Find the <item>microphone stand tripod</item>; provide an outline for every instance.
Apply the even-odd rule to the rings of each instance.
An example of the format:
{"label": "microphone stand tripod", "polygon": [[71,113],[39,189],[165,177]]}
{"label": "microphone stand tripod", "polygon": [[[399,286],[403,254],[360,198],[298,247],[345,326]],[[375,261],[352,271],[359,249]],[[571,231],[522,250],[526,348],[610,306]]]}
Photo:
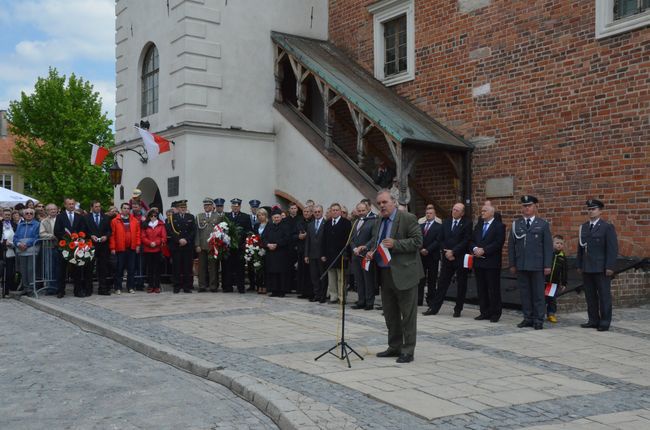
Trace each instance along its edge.
{"label": "microphone stand tripod", "polygon": [[[346,301],[347,293],[347,289],[339,282],[339,294],[342,306],[341,321],[341,339],[332,347],[315,358],[315,362],[328,353],[342,360],[347,360],[348,368],[351,368],[350,357],[349,359],[350,352],[356,355],[359,359],[364,360],[364,358],[355,351],[345,340]],[[348,247],[352,234],[353,228],[344,247],[340,251],[337,256],[329,265],[319,279],[322,280],[328,271],[343,254]],[[334,352],[340,345],[340,355]],[[342,259],[341,264],[343,271],[343,261]]]}

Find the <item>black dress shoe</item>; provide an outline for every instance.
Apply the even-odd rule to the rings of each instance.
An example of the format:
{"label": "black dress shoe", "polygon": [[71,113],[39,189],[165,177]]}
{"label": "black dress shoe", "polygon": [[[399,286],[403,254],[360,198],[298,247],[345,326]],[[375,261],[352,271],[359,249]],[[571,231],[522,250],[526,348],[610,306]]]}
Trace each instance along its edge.
{"label": "black dress shoe", "polygon": [[374,310],[374,306],[373,305],[369,305],[365,307],[364,306],[364,310],[368,311],[370,310]]}
{"label": "black dress shoe", "polygon": [[63,298],[65,296],[65,292],[58,292],[57,294],[57,298]]}
{"label": "black dress shoe", "polygon": [[327,302],[327,299],[326,298],[323,298],[318,300],[319,302],[319,303],[323,304]]}
{"label": "black dress shoe", "polygon": [[583,328],[592,328],[596,329],[600,327],[596,324],[588,322],[589,323],[586,323],[580,324],[580,327]]}
{"label": "black dress shoe", "polygon": [[331,300],[327,303],[330,304],[337,304],[339,303],[338,300]]}
{"label": "black dress shoe", "polygon": [[315,302],[318,300],[315,298],[311,297],[310,299],[309,297],[309,302]]}
{"label": "black dress shoe", "polygon": [[396,363],[408,363],[413,361],[414,360],[414,356],[411,354],[402,354],[397,358]]}
{"label": "black dress shoe", "polygon": [[365,309],[366,305],[356,304],[350,307],[353,309]]}
{"label": "black dress shoe", "polygon": [[380,358],[391,357],[400,357],[401,355],[399,351],[397,350],[392,349],[388,348],[390,349],[376,353],[376,357]]}
{"label": "black dress shoe", "polygon": [[205,288],[200,288],[196,291],[199,293],[203,293],[207,291],[207,289]]}
{"label": "black dress shoe", "polygon": [[190,289],[183,289],[183,292],[186,293],[192,293],[192,290]]}
{"label": "black dress shoe", "polygon": [[422,313],[422,315],[428,316],[431,315],[436,315],[438,312],[438,310],[434,310],[433,308],[429,308],[429,309]]}
{"label": "black dress shoe", "polygon": [[609,326],[599,326],[596,330],[600,332],[607,331],[609,330]]}
{"label": "black dress shoe", "polygon": [[173,290],[173,294],[178,294],[180,292],[180,288],[174,288]]}
{"label": "black dress shoe", "polygon": [[453,318],[459,318],[461,315],[461,311],[454,310],[453,314]]}
{"label": "black dress shoe", "polygon": [[533,327],[533,322],[531,321],[524,320],[518,324],[517,325],[518,328]]}
{"label": "black dress shoe", "polygon": [[542,330],[543,328],[543,324],[541,323],[534,323],[533,327],[535,331],[536,330]]}
{"label": "black dress shoe", "polygon": [[500,317],[492,317],[491,319],[490,317],[490,322],[493,323],[497,323],[499,321]]}
{"label": "black dress shoe", "polygon": [[249,291],[254,291],[257,289],[254,287],[250,287],[246,290]]}
{"label": "black dress shoe", "polygon": [[489,319],[489,317],[481,314],[474,318],[474,320],[485,320]]}

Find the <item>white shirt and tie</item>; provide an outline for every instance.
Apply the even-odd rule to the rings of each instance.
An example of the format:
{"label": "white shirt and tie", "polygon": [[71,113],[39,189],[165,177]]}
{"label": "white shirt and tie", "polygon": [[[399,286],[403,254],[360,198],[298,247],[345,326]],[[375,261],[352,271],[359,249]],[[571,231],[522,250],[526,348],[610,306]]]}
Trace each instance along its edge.
{"label": "white shirt and tie", "polygon": [[74,212],[70,211],[67,211],[67,213],[71,228],[73,226],[74,218]]}
{"label": "white shirt and tie", "polygon": [[332,219],[332,226],[335,226],[337,224],[341,217],[339,215],[339,217]]}
{"label": "white shirt and tie", "polygon": [[315,219],[315,232],[317,233],[319,230],[320,226],[322,222],[322,218],[318,219]]}

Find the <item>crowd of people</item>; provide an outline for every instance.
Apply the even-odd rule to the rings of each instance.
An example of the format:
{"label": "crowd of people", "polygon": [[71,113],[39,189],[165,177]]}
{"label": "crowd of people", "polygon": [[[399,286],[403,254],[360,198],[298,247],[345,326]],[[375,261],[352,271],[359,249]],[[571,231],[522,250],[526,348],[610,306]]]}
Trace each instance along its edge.
{"label": "crowd of people", "polygon": [[[125,271],[127,292],[143,289],[146,278],[148,293],[160,293],[162,275],[170,270],[173,293],[193,293],[196,272],[198,293],[253,291],[279,298],[294,292],[310,302],[341,304],[345,290],[354,288],[359,295],[353,309],[375,310],[375,297],[380,292],[389,335],[389,348],[377,356],[398,358],[398,362],[412,362],[415,343],[417,305],[427,304],[424,316],[437,315],[455,278],[456,294],[453,317],[460,317],[466,297],[468,273],[474,270],[481,312],[475,319],[497,323],[501,316],[501,277],[503,246],[508,239],[508,267],[517,279],[524,319],[517,326],[542,329],[544,321],[557,322],[555,297],[567,284],[567,267],[562,236],[551,236],[549,223],[537,215],[538,198],[529,194],[520,198],[522,216],[513,221],[509,231],[490,201],[483,203],[477,223],[466,217],[463,203],[454,203],[450,216],[442,222],[431,204],[419,220],[398,203],[390,189],[381,189],[374,201],[363,199],[350,209],[336,202],[325,207],[309,199],[301,210],[292,202],[285,211],[278,206],[262,206],[259,200],[249,200],[250,213],[241,212],[242,199],[230,199],[230,212],[224,211],[225,198],[204,198],[202,211],[195,215],[189,214],[186,200],[175,201],[165,213],[144,203],[137,189],[130,200],[105,212],[99,202],[93,202],[88,212],[81,210],[74,198],[66,198],[60,211],[56,205],[27,202],[26,206],[3,210],[3,254],[6,288],[15,290],[17,279],[26,293],[36,284],[32,274],[40,247],[75,233],[91,239],[95,248],[93,262],[84,266],[69,264],[55,248],[39,256],[51,271],[46,284],[47,292],[62,298],[66,293],[66,279],[72,278],[75,296],[83,297],[93,294],[93,278],[97,278],[97,294],[122,294]],[[582,327],[608,330],[611,320],[610,283],[618,251],[615,227],[600,218],[604,205],[600,200],[587,200],[589,220],[580,227],[577,266],[583,277],[589,320]],[[239,231],[225,256],[215,258],[211,236],[224,219]],[[258,264],[244,258],[247,237],[258,236],[262,259]],[[378,215],[372,211],[373,204],[379,209]]]}

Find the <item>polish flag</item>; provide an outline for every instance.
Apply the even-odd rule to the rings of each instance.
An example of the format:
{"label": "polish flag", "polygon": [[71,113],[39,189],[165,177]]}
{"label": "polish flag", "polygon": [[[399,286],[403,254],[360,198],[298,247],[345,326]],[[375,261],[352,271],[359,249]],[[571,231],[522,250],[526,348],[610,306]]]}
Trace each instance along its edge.
{"label": "polish flag", "polygon": [[144,146],[146,150],[148,155],[148,159],[153,159],[160,154],[170,151],[171,142],[158,135],[138,127],[136,127],[138,130],[140,135],[143,140]]}
{"label": "polish flag", "polygon": [[90,161],[92,165],[100,166],[103,162],[108,154],[109,154],[109,150],[107,148],[91,143],[92,148]]}
{"label": "polish flag", "polygon": [[389,264],[391,260],[391,256],[389,250],[383,244],[379,244],[377,248],[377,252],[378,252],[385,266]]}
{"label": "polish flag", "polygon": [[557,292],[557,284],[555,283],[546,283],[545,286],[545,296],[551,297],[555,297],[555,296]]}
{"label": "polish flag", "polygon": [[362,261],[362,268],[366,271],[370,271],[371,264],[371,260],[368,256],[367,254],[365,255]]}
{"label": "polish flag", "polygon": [[470,254],[465,254],[464,257],[463,263],[463,267],[467,269],[472,269],[473,267],[473,256]]}

